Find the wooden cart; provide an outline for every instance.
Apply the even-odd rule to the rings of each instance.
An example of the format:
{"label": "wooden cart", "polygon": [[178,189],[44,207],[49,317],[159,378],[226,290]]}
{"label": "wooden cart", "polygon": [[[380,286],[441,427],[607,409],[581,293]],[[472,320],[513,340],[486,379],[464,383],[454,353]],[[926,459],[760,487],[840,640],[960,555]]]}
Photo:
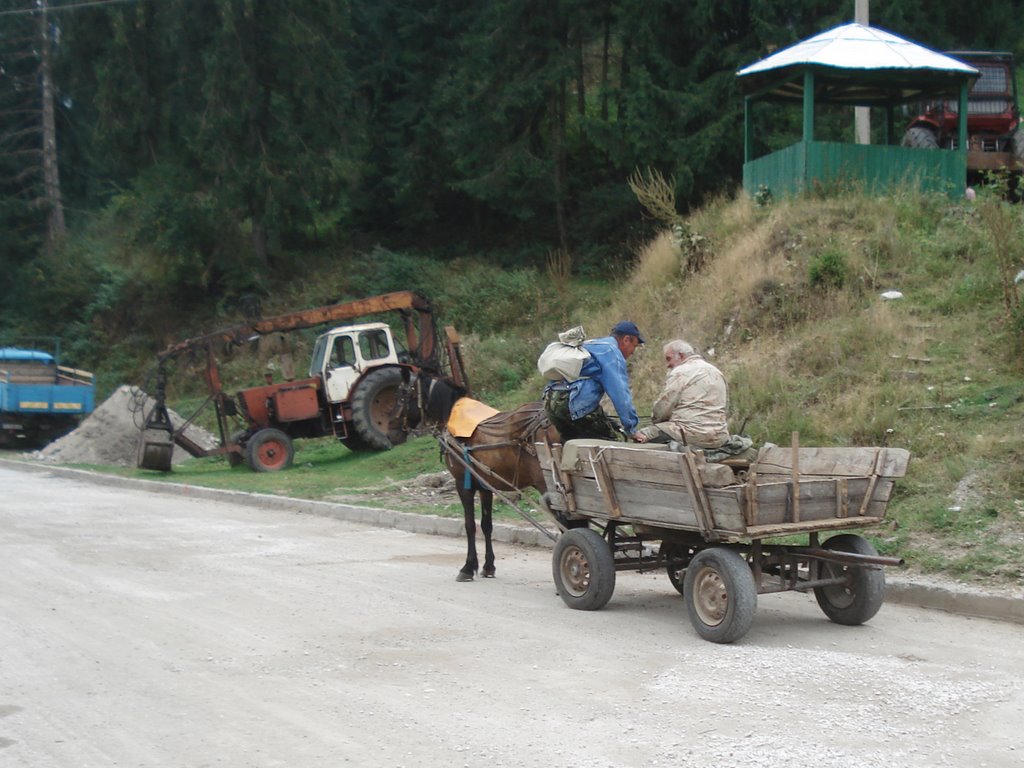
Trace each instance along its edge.
{"label": "wooden cart", "polygon": [[[666,447],[576,439],[565,444],[536,444],[548,491],[543,500],[562,528],[553,552],[553,579],[564,602],[573,609],[600,610],[613,595],[616,571],[666,569],[673,586],[682,594],[692,623],[700,637],[724,644],[742,638],[752,623],[758,594],[786,591],[813,592],[824,613],[837,624],[858,625],[875,616],[885,596],[883,565],[902,565],[902,559],[881,556],[864,537],[846,532],[882,522],[896,479],[905,475],[910,453],[897,448],[798,448],[795,434],[792,448],[764,447],[753,465],[738,467],[704,462],[701,451],[673,452]],[[819,534],[838,532],[820,544]]]}

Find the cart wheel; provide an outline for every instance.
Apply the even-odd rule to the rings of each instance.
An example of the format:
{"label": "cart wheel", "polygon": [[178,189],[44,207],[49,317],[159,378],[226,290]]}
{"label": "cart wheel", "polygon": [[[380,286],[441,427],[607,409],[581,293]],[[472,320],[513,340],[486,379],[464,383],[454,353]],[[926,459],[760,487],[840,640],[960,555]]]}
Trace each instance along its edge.
{"label": "cart wheel", "polygon": [[[819,605],[828,618],[837,623],[847,625],[859,625],[871,619],[879,610],[884,599],[885,585],[884,573],[880,566],[860,565],[847,565],[824,561],[820,565],[821,578],[847,577],[844,584],[834,586],[816,587],[814,593]],[[830,538],[823,544],[823,548],[852,553],[877,556],[877,550],[863,537],[853,534],[842,534]]]}
{"label": "cart wheel", "polygon": [[730,643],[744,636],[751,626],[757,602],[757,588],[749,565],[738,552],[720,547],[700,551],[691,561],[686,571],[683,594],[691,622],[701,637],[712,642],[721,643]]}
{"label": "cart wheel", "polygon": [[253,471],[260,472],[270,472],[282,470],[291,466],[294,454],[294,449],[291,439],[282,431],[271,428],[266,428],[255,433],[248,441],[246,451],[248,464]]}
{"label": "cart wheel", "polygon": [[579,610],[598,610],[607,604],[614,592],[616,572],[612,551],[605,540],[596,532],[588,528],[573,528],[562,533],[556,541],[553,554],[553,577],[557,591],[567,606]]}
{"label": "cart wheel", "polygon": [[666,569],[668,577],[672,585],[680,594],[684,596],[684,581],[686,570],[692,558],[693,554],[689,547],[673,542],[663,542],[659,550],[666,563]]}

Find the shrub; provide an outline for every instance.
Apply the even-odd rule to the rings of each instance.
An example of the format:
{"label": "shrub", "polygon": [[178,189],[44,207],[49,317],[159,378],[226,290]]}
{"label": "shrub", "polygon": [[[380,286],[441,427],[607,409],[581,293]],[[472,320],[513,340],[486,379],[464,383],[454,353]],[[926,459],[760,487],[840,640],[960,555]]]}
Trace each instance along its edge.
{"label": "shrub", "polygon": [[808,279],[811,286],[827,290],[843,288],[848,276],[848,269],[845,254],[837,249],[829,249],[820,253],[810,261],[808,272]]}

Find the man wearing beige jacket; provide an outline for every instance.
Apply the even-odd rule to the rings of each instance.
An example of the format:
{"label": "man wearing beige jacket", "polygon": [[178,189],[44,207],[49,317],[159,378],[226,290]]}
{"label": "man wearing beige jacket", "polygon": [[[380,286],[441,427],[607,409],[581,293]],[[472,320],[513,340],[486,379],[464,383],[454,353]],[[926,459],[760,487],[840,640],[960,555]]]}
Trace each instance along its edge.
{"label": "man wearing beige jacket", "polygon": [[682,445],[704,449],[720,449],[731,439],[727,421],[728,398],[726,382],[722,373],[695,351],[694,346],[679,338],[664,345],[665,360],[669,369],[664,389],[653,405],[652,425],[639,430],[634,438],[638,442],[668,443],[674,441]]}

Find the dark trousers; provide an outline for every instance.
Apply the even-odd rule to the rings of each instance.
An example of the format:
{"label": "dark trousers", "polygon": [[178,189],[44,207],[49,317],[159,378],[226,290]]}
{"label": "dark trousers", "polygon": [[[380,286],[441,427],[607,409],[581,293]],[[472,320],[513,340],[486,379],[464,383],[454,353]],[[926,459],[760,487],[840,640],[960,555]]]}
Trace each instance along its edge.
{"label": "dark trousers", "polygon": [[572,419],[569,409],[569,391],[548,390],[544,397],[544,408],[551,422],[559,432],[563,443],[567,440],[589,438],[596,439],[617,440],[619,437],[609,418],[599,406],[595,410],[576,419]]}

